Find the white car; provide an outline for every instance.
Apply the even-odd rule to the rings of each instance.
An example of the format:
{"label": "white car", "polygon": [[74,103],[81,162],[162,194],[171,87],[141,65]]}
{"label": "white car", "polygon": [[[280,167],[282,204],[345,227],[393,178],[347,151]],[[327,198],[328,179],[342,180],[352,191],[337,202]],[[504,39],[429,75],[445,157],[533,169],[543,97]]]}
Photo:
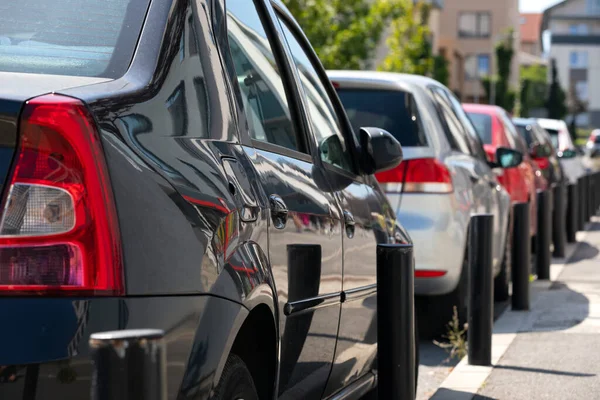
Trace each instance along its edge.
{"label": "white car", "polygon": [[[507,237],[510,207],[510,196],[498,182],[495,173],[502,172],[498,165],[491,165],[486,156],[480,139],[460,103],[449,89],[438,82],[422,76],[364,71],[329,71],[328,75],[338,93],[353,127],[378,126],[390,132],[402,145],[405,160],[397,168],[376,175],[401,223],[408,231],[415,245],[415,293],[417,297],[417,311],[423,324],[420,328],[422,334],[439,334],[452,317],[453,306],[457,306],[460,316],[466,315],[468,233],[471,216],[476,213],[490,213],[494,215],[493,263],[495,280],[495,293],[498,300],[507,297],[511,263],[510,241]],[[504,158],[503,151],[522,159],[521,153],[508,149],[499,149],[499,160]]]}
{"label": "white car", "polygon": [[573,141],[567,125],[564,121],[560,120],[546,119],[537,119],[538,124],[545,129],[551,137],[552,143],[556,150],[566,177],[570,183],[577,183],[578,178],[584,175],[587,171],[587,167],[583,156],[578,151]]}

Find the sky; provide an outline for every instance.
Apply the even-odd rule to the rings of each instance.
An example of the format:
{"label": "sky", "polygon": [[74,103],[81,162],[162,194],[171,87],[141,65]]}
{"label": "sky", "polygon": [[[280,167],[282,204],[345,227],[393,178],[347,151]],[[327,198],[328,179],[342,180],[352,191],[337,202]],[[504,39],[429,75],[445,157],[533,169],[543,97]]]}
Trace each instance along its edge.
{"label": "sky", "polygon": [[561,1],[562,0],[519,0],[520,12],[542,12],[549,7]]}

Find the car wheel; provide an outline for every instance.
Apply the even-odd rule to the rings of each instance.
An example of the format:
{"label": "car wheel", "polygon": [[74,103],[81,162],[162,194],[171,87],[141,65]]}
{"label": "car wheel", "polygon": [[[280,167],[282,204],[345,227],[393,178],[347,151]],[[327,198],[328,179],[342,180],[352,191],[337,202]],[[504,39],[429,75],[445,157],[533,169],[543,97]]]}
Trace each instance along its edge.
{"label": "car wheel", "polygon": [[242,359],[235,354],[231,354],[227,360],[221,378],[217,387],[211,400],[259,400],[258,396],[251,374]]}
{"label": "car wheel", "polygon": [[508,300],[509,296],[509,287],[512,269],[512,245],[511,247],[512,237],[510,231],[508,231],[505,246],[501,268],[499,273],[494,280],[494,300],[500,302]]}
{"label": "car wheel", "polygon": [[454,311],[454,306],[456,306],[460,323],[463,325],[467,322],[468,292],[468,260],[465,254],[458,286],[453,291],[445,295],[433,296],[425,296],[417,298],[419,328],[424,338],[431,339],[441,338],[447,332],[447,325],[452,320]]}

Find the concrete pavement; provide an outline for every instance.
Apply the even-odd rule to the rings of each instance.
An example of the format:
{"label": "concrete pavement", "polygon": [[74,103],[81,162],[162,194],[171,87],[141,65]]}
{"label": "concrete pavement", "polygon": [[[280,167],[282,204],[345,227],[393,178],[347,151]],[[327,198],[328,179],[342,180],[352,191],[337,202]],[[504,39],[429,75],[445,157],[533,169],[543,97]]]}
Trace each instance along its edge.
{"label": "concrete pavement", "polygon": [[499,318],[494,327],[492,358],[493,367],[472,367],[465,358],[457,365],[433,396],[433,400],[448,399],[499,399],[515,400],[524,399],[577,399],[600,398],[600,365],[597,354],[600,349],[600,218],[594,217],[586,232],[579,233],[577,245],[571,248],[569,260],[554,260],[552,267],[552,282],[533,282],[532,291],[531,312],[513,312],[508,310]]}

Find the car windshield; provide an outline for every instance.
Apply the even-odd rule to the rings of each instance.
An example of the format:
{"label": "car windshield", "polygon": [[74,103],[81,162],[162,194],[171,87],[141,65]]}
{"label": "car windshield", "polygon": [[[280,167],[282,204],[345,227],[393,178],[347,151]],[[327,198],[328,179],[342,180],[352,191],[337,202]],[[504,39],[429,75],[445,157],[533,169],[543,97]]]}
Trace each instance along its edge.
{"label": "car windshield", "polygon": [[427,146],[427,139],[423,131],[414,100],[411,94],[403,91],[352,89],[338,89],[338,94],[344,106],[356,135],[361,127],[377,127],[388,131],[400,142],[402,146],[415,147]]}
{"label": "car windshield", "polygon": [[0,71],[11,72],[83,76],[116,77],[123,75],[130,63],[150,0],[27,0],[15,1],[1,0],[0,5]]}
{"label": "car windshield", "polygon": [[558,148],[559,148],[559,131],[554,129],[545,128],[545,129],[548,133],[550,136],[552,143],[553,147]]}
{"label": "car windshield", "polygon": [[472,112],[467,112],[467,114],[471,120],[476,130],[478,135],[481,139],[484,144],[492,144],[492,119],[490,115]]}

